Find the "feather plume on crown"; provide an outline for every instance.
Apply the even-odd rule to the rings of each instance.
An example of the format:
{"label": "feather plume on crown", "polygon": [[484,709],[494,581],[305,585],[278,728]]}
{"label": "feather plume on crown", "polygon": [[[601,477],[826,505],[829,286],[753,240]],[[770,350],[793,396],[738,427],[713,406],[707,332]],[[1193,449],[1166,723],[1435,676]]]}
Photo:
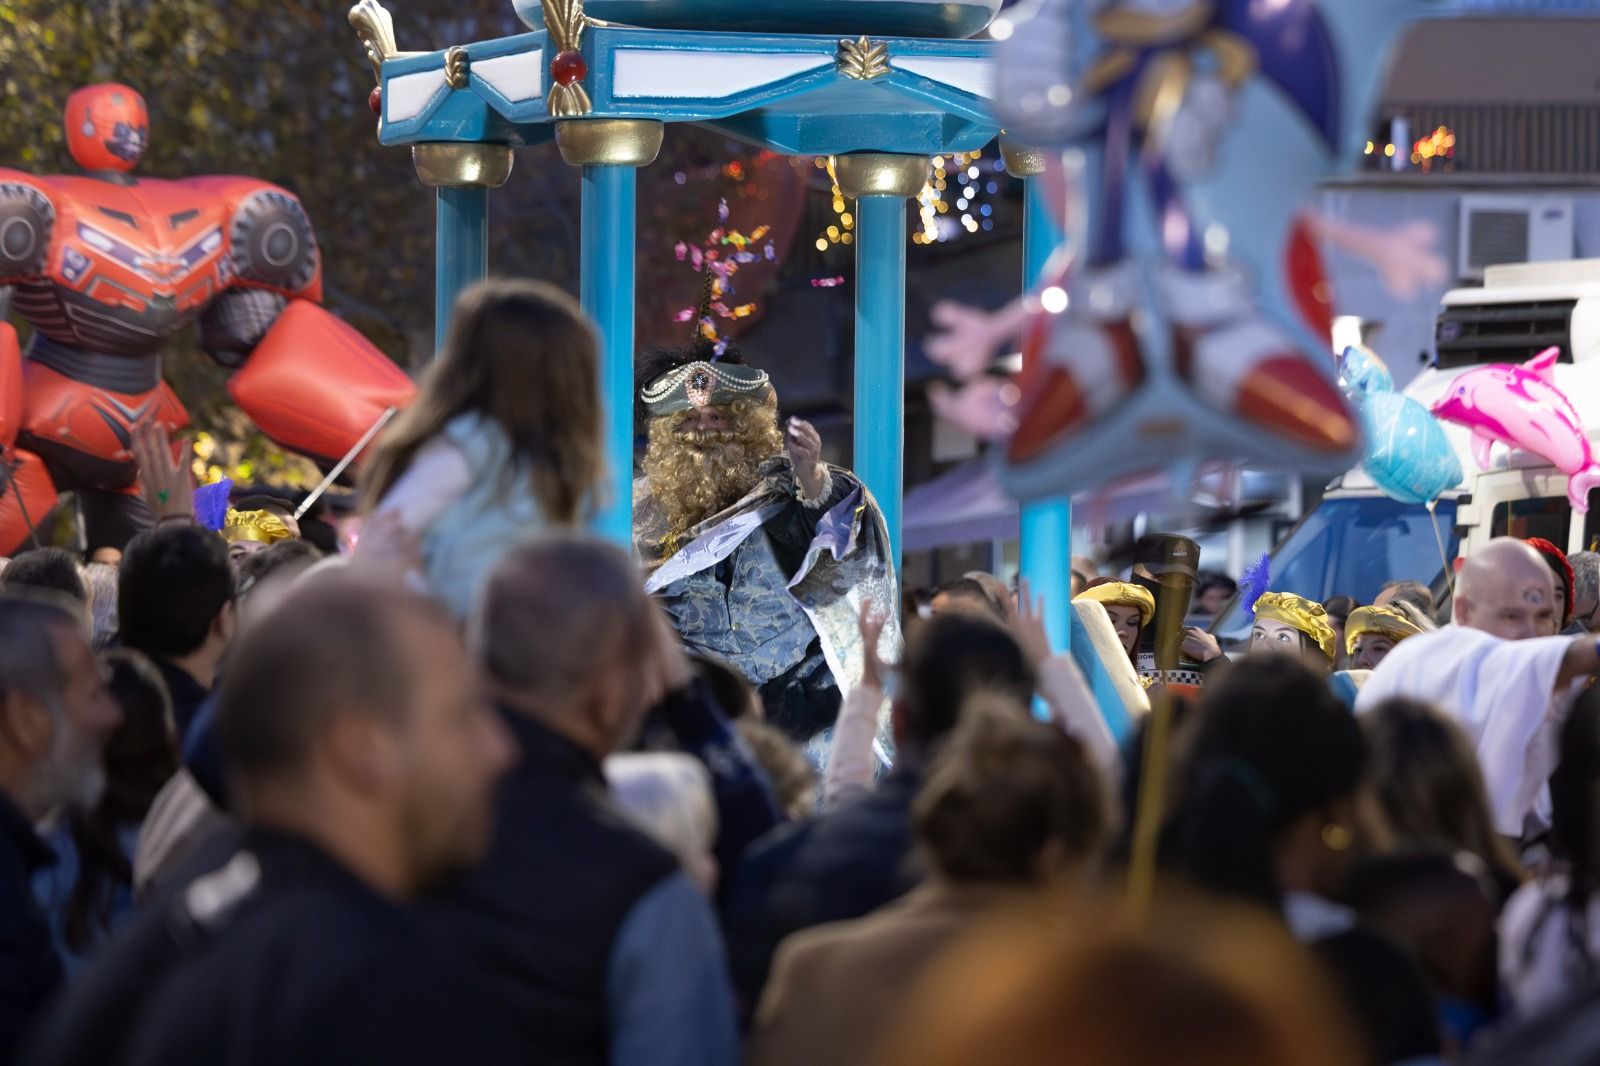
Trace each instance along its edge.
{"label": "feather plume on crown", "polygon": [[224,478],[216,482],[195,488],[193,496],[194,514],[196,522],[205,528],[215,532],[220,532],[224,526],[229,505],[229,499],[233,485],[232,480]]}
{"label": "feather plume on crown", "polygon": [[1253,620],[1255,606],[1260,597],[1269,590],[1271,579],[1271,561],[1269,553],[1263,553],[1257,560],[1246,567],[1241,577],[1240,588],[1241,600],[1246,616]]}

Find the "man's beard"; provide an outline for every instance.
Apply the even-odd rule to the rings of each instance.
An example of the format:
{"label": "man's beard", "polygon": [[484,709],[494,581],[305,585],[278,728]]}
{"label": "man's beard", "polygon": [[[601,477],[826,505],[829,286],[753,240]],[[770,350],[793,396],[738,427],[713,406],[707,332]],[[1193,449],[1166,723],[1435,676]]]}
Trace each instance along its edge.
{"label": "man's beard", "polygon": [[63,715],[57,715],[55,731],[50,750],[36,772],[32,786],[40,809],[90,811],[98,804],[106,788],[103,747],[98,741],[86,736]]}
{"label": "man's beard", "polygon": [[758,484],[760,466],[783,449],[783,439],[776,426],[776,416],[767,406],[740,399],[728,408],[733,428],[722,430],[699,430],[689,426],[692,411],[651,421],[648,444],[643,466],[652,494],[665,517],[670,537],[676,538],[740,500]]}

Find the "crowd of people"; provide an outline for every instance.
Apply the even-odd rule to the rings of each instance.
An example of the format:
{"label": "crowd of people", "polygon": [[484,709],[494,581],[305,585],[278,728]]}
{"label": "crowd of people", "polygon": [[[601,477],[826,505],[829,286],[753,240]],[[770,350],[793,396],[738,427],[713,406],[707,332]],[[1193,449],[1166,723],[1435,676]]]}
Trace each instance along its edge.
{"label": "crowd of people", "polygon": [[[1320,603],[1198,572],[1192,541],[1158,539],[1116,576],[1073,558],[1074,607],[1144,688],[1130,735],[1114,734],[1077,659],[1053,647],[1034,591],[978,572],[945,585],[899,629],[864,490],[803,422],[780,425],[764,373],[697,348],[655,357],[640,391],[652,438],[636,498],[645,517],[633,553],[581,531],[603,500],[595,333],[567,296],[532,282],[491,282],[465,295],[420,399],[381,438],[363,476],[364,522],[353,553],[326,555],[306,542],[282,500],[240,499],[217,524],[198,519],[186,463],[159,429],[135,441],[152,528],[90,562],[49,547],[17,555],[0,577],[0,1064],[533,1063],[644,1066],[1167,1064],[1581,1063],[1600,1059],[1600,647],[1600,557],[1499,538],[1464,559],[1445,605],[1414,581],[1387,586],[1373,604]],[[1226,650],[1198,622],[1248,594],[1252,640]]]}

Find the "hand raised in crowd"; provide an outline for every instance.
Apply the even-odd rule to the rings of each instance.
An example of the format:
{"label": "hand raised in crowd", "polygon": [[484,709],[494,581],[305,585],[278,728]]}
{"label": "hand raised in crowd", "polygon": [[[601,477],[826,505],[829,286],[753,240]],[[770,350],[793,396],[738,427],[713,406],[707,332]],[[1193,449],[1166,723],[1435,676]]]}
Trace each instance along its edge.
{"label": "hand raised in crowd", "polygon": [[785,439],[785,448],[803,492],[807,498],[814,498],[821,494],[823,483],[823,472],[820,465],[822,446],[820,434],[810,423],[798,418],[790,418],[786,424]]}
{"label": "hand raised in crowd", "polygon": [[1029,662],[1035,670],[1052,656],[1053,651],[1044,618],[1044,599],[1033,595],[1029,581],[1024,578],[1019,583],[1015,604],[1010,613],[1012,634]]}
{"label": "hand raised in crowd", "polygon": [[1193,662],[1207,663],[1221,657],[1223,653],[1216,638],[1210,633],[1195,627],[1186,627],[1181,645],[1181,653]]}
{"label": "hand raised in crowd", "polygon": [[184,457],[175,457],[167,427],[151,419],[134,427],[132,448],[145,501],[158,522],[169,519],[193,519],[193,488],[191,474]]}
{"label": "hand raised in crowd", "polygon": [[887,668],[879,656],[880,639],[887,622],[887,613],[876,606],[872,600],[866,598],[861,605],[858,617],[858,628],[863,644],[863,665],[860,686],[882,689]]}
{"label": "hand raised in crowd", "polygon": [[351,558],[351,564],[367,571],[396,571],[402,574],[419,573],[424,569],[420,534],[408,528],[397,511],[387,511],[375,514],[366,519],[359,531]]}

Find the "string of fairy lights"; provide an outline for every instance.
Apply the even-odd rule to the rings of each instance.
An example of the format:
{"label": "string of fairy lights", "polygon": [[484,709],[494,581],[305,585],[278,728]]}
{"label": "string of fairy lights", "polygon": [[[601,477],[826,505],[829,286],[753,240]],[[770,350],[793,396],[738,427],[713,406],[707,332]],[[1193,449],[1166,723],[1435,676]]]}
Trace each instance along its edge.
{"label": "string of fairy lights", "polygon": [[917,200],[922,227],[911,236],[915,244],[932,244],[955,239],[963,231],[968,234],[994,230],[993,206],[988,199],[999,192],[998,175],[1003,166],[998,159],[991,161],[986,174],[981,151],[934,157],[931,176]]}
{"label": "string of fairy lights", "polygon": [[[1003,167],[999,159],[986,160],[981,151],[933,157],[930,178],[917,198],[920,225],[910,236],[915,245],[933,245],[995,228],[993,200],[1000,188],[998,179]],[[816,169],[825,171],[830,181],[831,206],[835,216],[814,241],[817,250],[823,252],[836,245],[851,245],[854,240],[855,219],[839,185],[831,157],[819,157],[813,161]]]}

